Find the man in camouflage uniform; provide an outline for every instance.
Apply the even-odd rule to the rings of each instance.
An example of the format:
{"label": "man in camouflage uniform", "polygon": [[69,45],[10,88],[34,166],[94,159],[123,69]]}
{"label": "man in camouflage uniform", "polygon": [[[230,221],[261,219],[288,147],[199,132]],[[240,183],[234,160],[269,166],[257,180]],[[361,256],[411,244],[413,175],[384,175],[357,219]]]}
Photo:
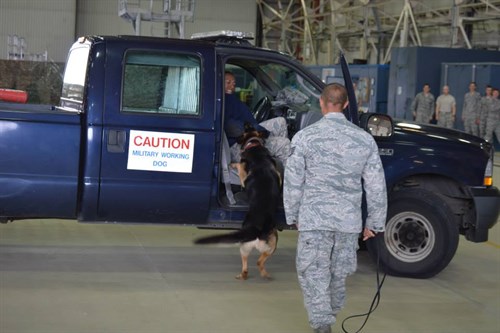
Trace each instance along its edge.
{"label": "man in camouflage uniform", "polygon": [[[337,83],[326,86],[320,98],[320,105],[324,117],[319,121],[298,132],[292,140],[292,153],[287,161],[284,180],[284,205],[287,223],[296,225],[299,233],[296,262],[298,278],[303,294],[310,325],[317,332],[331,332],[331,325],[335,323],[337,314],[344,305],[345,295],[345,279],[355,271],[357,266],[357,251],[359,234],[363,231],[363,240],[374,237],[376,232],[384,232],[387,207],[387,199],[384,173],[376,144],[372,136],[346,119],[342,113],[348,102],[345,88]],[[365,229],[362,228],[362,211],[361,207],[363,187],[366,193],[368,215]]]}
{"label": "man in camouflage uniform", "polygon": [[498,141],[500,141],[500,107],[499,90],[495,88],[492,91],[492,97],[491,108],[490,108],[487,116],[485,136],[484,139],[493,144],[493,135],[496,135]]}
{"label": "man in camouflage uniform", "polygon": [[430,93],[430,86],[426,83],[423,87],[423,91],[417,94],[413,102],[412,103],[411,108],[414,120],[419,123],[423,123],[428,124],[432,119],[433,114],[434,110],[434,105],[435,99],[432,93]]}
{"label": "man in camouflage uniform", "polygon": [[479,120],[480,106],[481,96],[476,90],[476,83],[472,81],[469,85],[469,91],[464,96],[464,100],[462,112],[462,119],[464,126],[464,132],[477,136],[479,135],[478,120]]}
{"label": "man in camouflage uniform", "polygon": [[493,101],[492,92],[493,88],[489,85],[487,85],[486,88],[485,94],[486,95],[481,98],[481,103],[479,119],[479,137],[484,138],[486,134],[486,127],[488,115],[493,107]]}
{"label": "man in camouflage uniform", "polygon": [[279,117],[267,120],[259,124],[257,122],[248,108],[244,103],[240,101],[234,93],[235,89],[235,77],[231,72],[225,72],[225,103],[224,126],[230,147],[232,161],[240,161],[241,148],[236,142],[236,138],[243,134],[244,130],[244,124],[247,122],[253,125],[253,127],[259,131],[267,132],[269,135],[265,142],[265,146],[273,156],[277,158],[285,165],[287,157],[290,155],[290,141],[288,138],[288,133],[286,121],[283,117]]}
{"label": "man in camouflage uniform", "polygon": [[453,128],[454,126],[456,114],[456,103],[455,99],[449,92],[449,86],[445,85],[442,90],[442,94],[437,98],[436,105],[436,115],[437,125],[443,127],[449,128]]}

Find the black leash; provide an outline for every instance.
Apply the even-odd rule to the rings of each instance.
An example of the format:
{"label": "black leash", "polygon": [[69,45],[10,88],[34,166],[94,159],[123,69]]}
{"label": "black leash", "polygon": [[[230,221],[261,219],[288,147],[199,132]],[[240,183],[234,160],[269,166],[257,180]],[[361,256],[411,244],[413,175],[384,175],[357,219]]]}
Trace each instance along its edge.
{"label": "black leash", "polygon": [[[367,322],[371,314],[375,311],[378,306],[380,302],[381,296],[381,290],[386,278],[386,273],[384,273],[382,278],[380,278],[380,246],[377,241],[377,255],[376,275],[377,287],[376,292],[369,308],[368,312],[361,314],[349,316],[342,321],[342,329],[344,333],[349,333],[344,326],[347,321],[353,319],[353,318],[366,317],[363,323],[359,329],[354,333],[359,333],[363,329]],[[374,238],[373,241],[376,241]]]}

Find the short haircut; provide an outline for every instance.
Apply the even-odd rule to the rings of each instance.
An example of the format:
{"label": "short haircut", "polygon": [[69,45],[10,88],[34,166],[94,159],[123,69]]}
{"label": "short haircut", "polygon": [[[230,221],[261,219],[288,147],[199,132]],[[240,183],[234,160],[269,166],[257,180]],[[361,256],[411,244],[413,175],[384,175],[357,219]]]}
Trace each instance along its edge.
{"label": "short haircut", "polygon": [[430,89],[430,84],[428,83],[424,83],[423,87],[428,86]]}
{"label": "short haircut", "polygon": [[326,104],[331,103],[334,105],[336,104],[340,104],[343,106],[347,101],[347,92],[346,88],[342,85],[337,83],[333,83],[328,85],[323,89],[322,95],[321,93],[321,98]]}
{"label": "short haircut", "polygon": [[473,84],[477,86],[476,82],[475,81],[471,81],[470,84]]}

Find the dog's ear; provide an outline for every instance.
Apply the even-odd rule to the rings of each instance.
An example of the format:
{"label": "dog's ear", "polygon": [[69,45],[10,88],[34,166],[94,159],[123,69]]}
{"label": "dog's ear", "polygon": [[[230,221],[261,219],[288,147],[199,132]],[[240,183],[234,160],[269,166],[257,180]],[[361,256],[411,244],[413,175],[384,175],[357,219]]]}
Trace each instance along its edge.
{"label": "dog's ear", "polygon": [[246,133],[242,135],[241,135],[236,138],[236,142],[241,145],[242,144],[246,141]]}
{"label": "dog's ear", "polygon": [[269,131],[259,131],[257,136],[261,138],[266,139],[269,137],[270,133]]}
{"label": "dog's ear", "polygon": [[253,125],[249,122],[245,122],[244,127],[244,131],[246,132],[250,132],[255,131],[255,129]]}

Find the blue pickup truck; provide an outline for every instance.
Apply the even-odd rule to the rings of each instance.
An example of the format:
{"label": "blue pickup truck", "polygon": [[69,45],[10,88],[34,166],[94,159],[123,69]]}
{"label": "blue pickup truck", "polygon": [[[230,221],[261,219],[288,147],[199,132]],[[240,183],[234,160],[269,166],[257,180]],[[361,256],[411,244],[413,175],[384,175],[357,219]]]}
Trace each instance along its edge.
{"label": "blue pickup truck", "polygon": [[[0,221],[42,218],[77,219],[82,222],[161,223],[192,225],[202,227],[234,228],[240,226],[247,207],[244,193],[229,167],[228,143],[223,130],[224,90],[224,71],[229,70],[236,74],[241,98],[245,100],[258,120],[281,116],[287,119],[290,135],[321,118],[318,100],[324,84],[297,61],[281,53],[254,47],[239,37],[210,37],[188,40],[128,36],[110,37],[81,37],[70,49],[67,61],[60,104],[56,107],[0,104]],[[426,278],[435,275],[447,266],[456,250],[460,233],[473,242],[486,242],[489,229],[497,222],[500,206],[499,190],[492,185],[493,152],[490,144],[476,137],[452,130],[393,120],[386,115],[363,114],[359,124],[376,138],[385,170],[389,197],[389,210],[386,233],[367,244],[373,256],[379,256],[384,270],[393,275]],[[280,211],[281,226],[285,227],[284,213]]]}

